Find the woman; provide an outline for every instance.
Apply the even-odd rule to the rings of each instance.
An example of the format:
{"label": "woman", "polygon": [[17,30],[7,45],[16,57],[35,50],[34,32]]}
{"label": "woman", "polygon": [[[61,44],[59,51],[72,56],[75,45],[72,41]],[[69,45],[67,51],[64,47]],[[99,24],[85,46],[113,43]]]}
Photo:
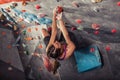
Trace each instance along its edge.
{"label": "woman", "polygon": [[[68,32],[64,24],[64,21],[62,19],[62,13],[58,14],[57,13],[57,9],[56,7],[53,11],[53,19],[51,20],[53,20],[52,24],[52,28],[51,37],[50,34],[46,31],[48,30],[42,29],[42,32],[44,37],[44,41],[47,47],[46,50],[48,56],[56,59],[64,59],[62,58],[66,59],[70,57],[75,49],[75,45],[74,44],[71,40],[69,36]],[[57,32],[57,19],[58,21],[59,27],[63,35],[63,36],[65,39],[66,44],[63,44],[56,40]],[[65,45],[66,47],[64,50]]]}
{"label": "woman", "polygon": [[[72,42],[70,38],[67,30],[64,24],[64,21],[62,19],[62,11],[59,15],[57,12],[57,8],[56,7],[53,11],[53,16],[52,20],[53,20],[52,24],[52,28],[51,37],[50,35],[47,31],[46,29],[42,29],[42,33],[44,38],[44,41],[47,47],[46,48],[47,56],[50,58],[54,58],[56,60],[62,60],[67,59],[72,55],[74,50],[75,50],[75,46],[73,42]],[[65,41],[66,42],[62,43],[57,40],[56,41],[57,31],[57,19],[58,21],[59,27],[65,40]]]}

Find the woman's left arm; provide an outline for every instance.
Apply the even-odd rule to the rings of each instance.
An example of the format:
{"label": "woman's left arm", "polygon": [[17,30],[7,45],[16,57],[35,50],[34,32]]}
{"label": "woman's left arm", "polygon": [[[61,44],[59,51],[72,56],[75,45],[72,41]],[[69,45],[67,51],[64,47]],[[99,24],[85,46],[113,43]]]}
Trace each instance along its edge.
{"label": "woman's left arm", "polygon": [[65,59],[69,58],[73,53],[75,49],[75,45],[71,40],[69,36],[69,34],[66,28],[63,20],[62,19],[62,14],[61,12],[59,19],[60,30],[61,30],[64,37],[66,41],[67,45],[66,50],[66,54]]}

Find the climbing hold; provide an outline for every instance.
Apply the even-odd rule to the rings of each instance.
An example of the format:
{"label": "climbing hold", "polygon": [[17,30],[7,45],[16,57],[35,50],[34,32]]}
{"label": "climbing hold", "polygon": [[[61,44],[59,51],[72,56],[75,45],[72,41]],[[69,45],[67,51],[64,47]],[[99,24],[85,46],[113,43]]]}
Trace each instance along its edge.
{"label": "climbing hold", "polygon": [[22,5],[25,6],[26,6],[27,3],[26,0],[22,0]]}
{"label": "climbing hold", "polygon": [[120,6],[120,1],[116,3],[118,4],[116,5]]}
{"label": "climbing hold", "polygon": [[42,55],[43,63],[46,68],[49,72],[52,70],[52,63],[50,63],[50,61],[48,57],[44,55]]}
{"label": "climbing hold", "polygon": [[52,20],[48,18],[45,18],[45,24],[51,24],[52,22]]}
{"label": "climbing hold", "polygon": [[11,12],[10,8],[9,7],[5,9],[7,12]]}
{"label": "climbing hold", "polygon": [[40,24],[35,21],[35,25],[40,25]]}
{"label": "climbing hold", "polygon": [[75,22],[79,24],[83,23],[82,22],[82,20],[80,19],[76,19]]}
{"label": "climbing hold", "polygon": [[94,52],[96,50],[94,48],[90,48],[90,52]]}
{"label": "climbing hold", "polygon": [[41,79],[41,75],[39,73],[38,78]]}
{"label": "climbing hold", "polygon": [[92,25],[92,29],[96,30],[100,29],[100,28],[99,24],[93,23]]}
{"label": "climbing hold", "polygon": [[22,22],[24,19],[23,18],[19,18],[18,21],[18,22]]}
{"label": "climbing hold", "polygon": [[42,44],[41,43],[38,47],[39,49],[43,48]]}
{"label": "climbing hold", "polygon": [[12,67],[8,67],[8,70],[11,71],[14,69]]}
{"label": "climbing hold", "polygon": [[30,64],[26,66],[30,67],[28,68],[31,68],[31,65]]}
{"label": "climbing hold", "polygon": [[79,25],[77,28],[77,30],[83,30],[83,26]]}
{"label": "climbing hold", "polygon": [[111,49],[109,45],[105,45],[107,46],[105,47],[106,51],[110,51]]}
{"label": "climbing hold", "polygon": [[38,53],[33,53],[33,56],[40,57],[40,54]]}
{"label": "climbing hold", "polygon": [[42,18],[46,16],[46,14],[42,13],[40,13],[38,17]]}
{"label": "climbing hold", "polygon": [[7,45],[8,50],[9,49],[13,47],[11,45]]}
{"label": "climbing hold", "polygon": [[6,31],[5,33],[3,30],[2,35],[6,35]]}
{"label": "climbing hold", "polygon": [[19,34],[18,30],[16,33],[17,34]]}
{"label": "climbing hold", "polygon": [[38,31],[38,28],[36,26],[35,30]]}
{"label": "climbing hold", "polygon": [[23,42],[22,45],[24,49],[26,46]]}
{"label": "climbing hold", "polygon": [[39,67],[38,70],[41,71],[42,71],[42,67]]}
{"label": "climbing hold", "polygon": [[99,34],[99,31],[94,31],[94,34],[97,35]]}
{"label": "climbing hold", "polygon": [[26,12],[26,10],[22,10],[22,12]]}
{"label": "climbing hold", "polygon": [[73,0],[72,5],[77,8],[79,7],[79,4],[75,1],[74,2]]}
{"label": "climbing hold", "polygon": [[37,10],[41,8],[42,7],[38,4],[36,5],[35,6],[35,7]]}
{"label": "climbing hold", "polygon": [[91,0],[91,2],[95,3],[102,2],[104,0]]}
{"label": "climbing hold", "polygon": [[15,31],[17,30],[17,26],[15,24],[13,27],[14,32]]}
{"label": "climbing hold", "polygon": [[72,27],[71,30],[72,31],[77,30],[76,27]]}
{"label": "climbing hold", "polygon": [[20,27],[24,28],[27,26],[23,25]]}
{"label": "climbing hold", "polygon": [[26,51],[26,55],[29,55],[29,53],[30,52]]}
{"label": "climbing hold", "polygon": [[31,28],[28,28],[27,31],[30,32],[31,32]]}
{"label": "climbing hold", "polygon": [[59,13],[63,12],[63,7],[61,6],[57,6],[57,13],[61,14]]}
{"label": "climbing hold", "polygon": [[18,4],[14,2],[12,4],[13,8],[14,7],[18,6]]}
{"label": "climbing hold", "polygon": [[47,28],[48,32],[51,32],[52,28],[50,27]]}
{"label": "climbing hold", "polygon": [[117,32],[117,30],[116,29],[112,29],[111,32],[112,34],[113,32],[113,34]]}
{"label": "climbing hold", "polygon": [[23,33],[23,35],[26,35],[26,30],[24,30]]}
{"label": "climbing hold", "polygon": [[25,40],[29,41],[33,39],[32,37],[26,37]]}
{"label": "climbing hold", "polygon": [[23,51],[24,54],[26,54],[26,51]]}
{"label": "climbing hold", "polygon": [[93,7],[93,11],[98,12],[100,12],[100,7],[95,7],[97,6]]}

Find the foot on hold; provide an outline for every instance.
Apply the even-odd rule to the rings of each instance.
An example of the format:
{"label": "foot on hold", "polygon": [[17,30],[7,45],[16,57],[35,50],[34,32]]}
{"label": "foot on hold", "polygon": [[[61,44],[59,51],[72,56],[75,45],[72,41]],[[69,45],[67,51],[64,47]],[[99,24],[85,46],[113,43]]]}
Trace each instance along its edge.
{"label": "foot on hold", "polygon": [[102,2],[104,0],[91,0],[91,2],[95,3]]}

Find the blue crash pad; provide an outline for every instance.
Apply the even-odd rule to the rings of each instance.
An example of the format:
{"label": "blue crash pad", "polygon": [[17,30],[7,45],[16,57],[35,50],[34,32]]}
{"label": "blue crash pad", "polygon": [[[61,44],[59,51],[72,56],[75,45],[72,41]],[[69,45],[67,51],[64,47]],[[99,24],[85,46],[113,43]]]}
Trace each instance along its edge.
{"label": "blue crash pad", "polygon": [[[74,54],[77,65],[77,68],[78,72],[82,72],[90,70],[101,66],[102,65],[101,60],[100,54],[97,46],[96,45],[92,45],[90,46],[85,48],[79,49],[81,50],[74,51]],[[89,50],[92,48],[94,48],[94,51],[92,52]]]}

